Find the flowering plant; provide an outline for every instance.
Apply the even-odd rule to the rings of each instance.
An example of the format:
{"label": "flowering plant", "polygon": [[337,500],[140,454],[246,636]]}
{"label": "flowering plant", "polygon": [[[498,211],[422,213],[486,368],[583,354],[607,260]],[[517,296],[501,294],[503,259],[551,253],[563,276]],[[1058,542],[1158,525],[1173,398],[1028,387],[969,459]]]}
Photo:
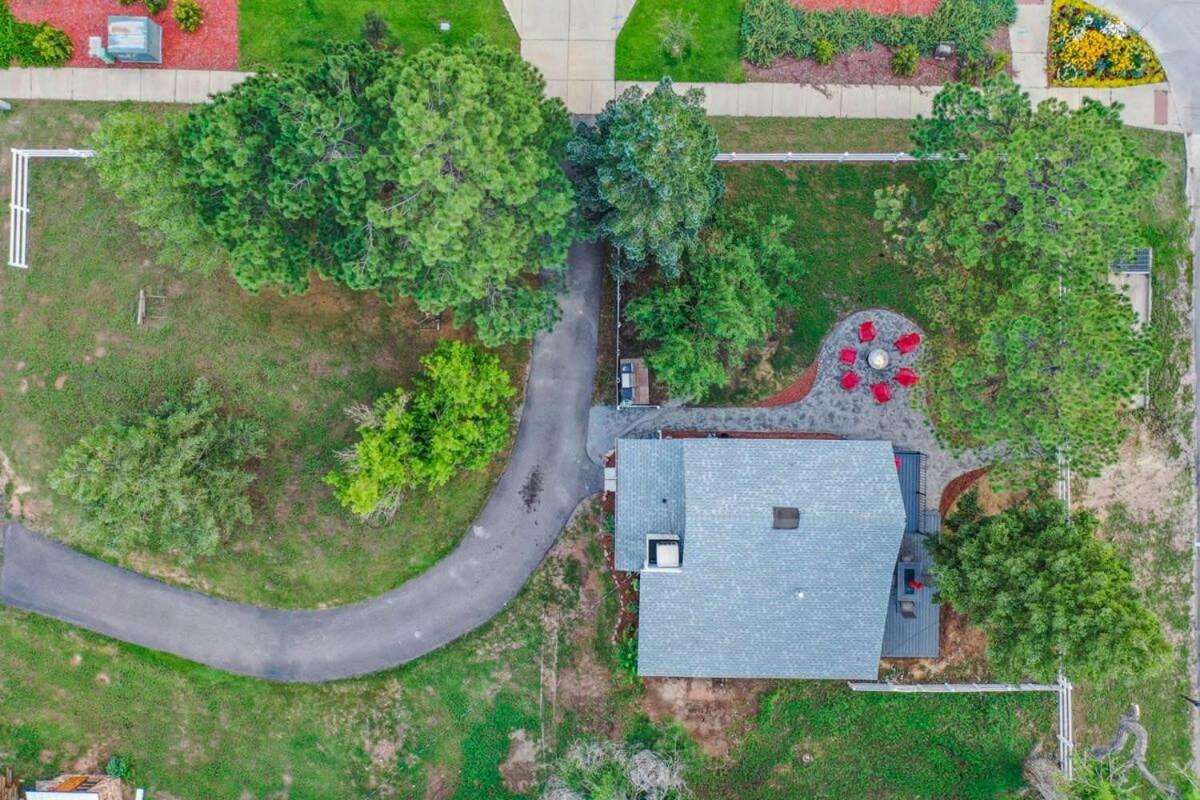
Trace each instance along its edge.
{"label": "flowering plant", "polygon": [[1049,70],[1054,84],[1072,86],[1120,86],[1164,81],[1163,69],[1153,51],[1144,39],[1121,20],[1080,0],[1054,0],[1049,47]]}

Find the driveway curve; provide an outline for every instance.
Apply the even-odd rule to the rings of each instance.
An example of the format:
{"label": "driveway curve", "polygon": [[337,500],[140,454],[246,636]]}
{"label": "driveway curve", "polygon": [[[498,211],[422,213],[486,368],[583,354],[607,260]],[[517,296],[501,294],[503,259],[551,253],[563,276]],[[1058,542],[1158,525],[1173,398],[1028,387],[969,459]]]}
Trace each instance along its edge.
{"label": "driveway curve", "polygon": [[475,629],[498,613],[518,592],[541,561],[579,502],[602,488],[601,470],[586,455],[586,435],[594,378],[602,259],[599,245],[579,243],[569,250],[568,291],[561,299],[562,319],[553,330],[536,337],[519,429],[507,467],[479,517],[456,549],[432,568],[394,590],[367,601],[321,611],[280,610],[233,603],[169,585],[88,557],[11,522],[6,526],[0,584],[0,602],[65,621],[105,635],[235,673],[276,681],[316,682],[348,678],[387,669],[419,657]]}

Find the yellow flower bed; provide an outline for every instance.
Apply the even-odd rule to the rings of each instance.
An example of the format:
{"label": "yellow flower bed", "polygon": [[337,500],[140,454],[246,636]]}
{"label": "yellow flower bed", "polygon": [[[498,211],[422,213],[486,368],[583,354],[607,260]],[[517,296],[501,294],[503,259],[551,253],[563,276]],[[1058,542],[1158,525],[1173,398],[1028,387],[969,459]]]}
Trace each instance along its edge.
{"label": "yellow flower bed", "polygon": [[1160,82],[1166,77],[1156,56],[1144,38],[1127,27],[1120,19],[1081,0],[1053,0],[1048,53],[1050,78],[1053,85],[1081,87],[1116,87]]}

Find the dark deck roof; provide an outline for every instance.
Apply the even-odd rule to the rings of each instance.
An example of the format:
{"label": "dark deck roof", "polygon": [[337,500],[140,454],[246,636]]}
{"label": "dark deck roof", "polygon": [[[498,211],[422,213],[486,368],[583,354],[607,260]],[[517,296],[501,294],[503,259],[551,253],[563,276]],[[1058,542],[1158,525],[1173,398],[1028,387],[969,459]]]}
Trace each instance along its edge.
{"label": "dark deck roof", "polygon": [[896,450],[895,453],[905,511],[906,522],[905,533],[912,533],[921,530],[921,514],[924,508],[923,477],[923,455],[916,452]]}
{"label": "dark deck roof", "polygon": [[914,570],[918,580],[926,586],[903,599],[915,602],[915,618],[905,618],[901,615],[896,588],[897,581],[893,578],[884,629],[881,658],[935,658],[939,655],[940,607],[932,602],[935,590],[931,569],[932,560],[925,548],[926,537],[908,532],[903,538],[897,570],[908,567]]}

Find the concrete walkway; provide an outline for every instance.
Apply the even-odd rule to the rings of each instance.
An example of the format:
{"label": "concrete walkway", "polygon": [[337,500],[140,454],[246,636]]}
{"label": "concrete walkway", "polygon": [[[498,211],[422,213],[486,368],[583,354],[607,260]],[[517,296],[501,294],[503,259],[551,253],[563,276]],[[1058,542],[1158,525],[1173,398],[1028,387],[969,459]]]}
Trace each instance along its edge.
{"label": "concrete walkway", "polygon": [[91,558],[12,524],[7,526],[0,580],[0,602],[66,621],[105,635],[237,673],[274,680],[311,682],[346,678],[389,668],[426,654],[490,620],[519,592],[581,500],[601,490],[601,470],[586,457],[585,443],[597,344],[602,247],[579,243],[570,250],[569,291],[562,300],[563,318],[553,331],[536,337],[519,432],[506,469],[486,506],[457,549],[426,572],[393,591],[361,603],[322,611],[282,611],[232,603],[174,587]]}
{"label": "concrete walkway", "polygon": [[100,101],[132,101],[152,103],[178,103],[193,104],[207,102],[211,96],[228,90],[252,74],[243,72],[159,69],[66,68],[12,68],[0,71],[0,98],[21,100],[32,99]]}
{"label": "concrete walkway", "polygon": [[596,114],[615,96],[615,40],[636,0],[503,0],[520,37],[522,56],[540,70],[546,79],[548,94],[563,98],[572,114]]}

